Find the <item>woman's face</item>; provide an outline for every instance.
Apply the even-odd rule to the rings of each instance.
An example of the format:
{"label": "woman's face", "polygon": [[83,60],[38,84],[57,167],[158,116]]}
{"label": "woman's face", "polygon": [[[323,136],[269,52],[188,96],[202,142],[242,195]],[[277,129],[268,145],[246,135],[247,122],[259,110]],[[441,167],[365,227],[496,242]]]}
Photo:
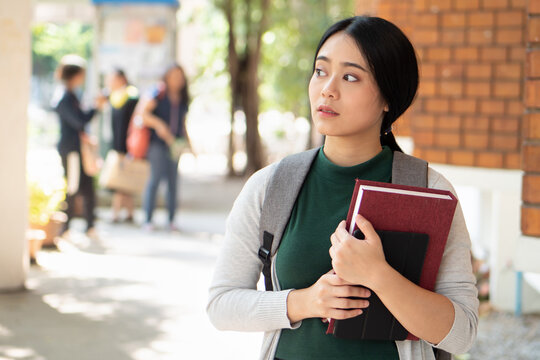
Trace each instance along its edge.
{"label": "woman's face", "polygon": [[126,85],[122,77],[116,74],[116,73],[112,73],[108,75],[107,80],[107,84],[110,90],[114,91],[120,89]]}
{"label": "woman's face", "polygon": [[177,92],[183,87],[185,82],[184,77],[182,70],[181,70],[177,68],[172,68],[174,69],[169,70],[165,77],[165,81],[169,90],[173,92]]}
{"label": "woman's face", "polygon": [[314,72],[309,84],[309,94],[312,117],[316,128],[319,133],[329,136],[348,136],[358,134],[374,127],[379,131],[382,120],[383,111],[387,111],[386,103],[380,94],[378,87],[360,50],[354,39],[343,32],[338,32],[327,39],[317,55]]}
{"label": "woman's face", "polygon": [[85,72],[84,70],[79,72],[70,79],[68,84],[69,88],[73,89],[77,89],[83,86],[85,81]]}

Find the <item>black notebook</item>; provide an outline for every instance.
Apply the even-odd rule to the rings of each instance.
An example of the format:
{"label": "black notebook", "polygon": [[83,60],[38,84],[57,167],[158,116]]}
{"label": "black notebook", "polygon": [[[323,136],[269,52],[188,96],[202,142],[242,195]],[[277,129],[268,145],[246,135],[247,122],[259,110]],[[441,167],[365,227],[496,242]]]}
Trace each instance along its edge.
{"label": "black notebook", "polygon": [[[364,308],[363,314],[353,318],[344,320],[335,320],[333,335],[340,338],[375,340],[405,340],[409,332],[404,328],[384,305],[375,293],[371,291],[368,308]],[[388,264],[409,280],[418,285],[419,282],[429,238],[427,234],[407,232],[383,231],[377,231],[381,239],[386,260]],[[354,235],[358,238],[363,239],[363,235],[358,229]]]}

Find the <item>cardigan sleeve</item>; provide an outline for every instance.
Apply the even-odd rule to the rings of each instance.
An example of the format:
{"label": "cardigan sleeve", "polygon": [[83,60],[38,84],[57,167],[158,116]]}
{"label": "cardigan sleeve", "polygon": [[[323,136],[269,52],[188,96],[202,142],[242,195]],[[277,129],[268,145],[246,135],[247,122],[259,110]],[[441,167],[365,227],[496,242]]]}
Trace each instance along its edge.
{"label": "cardigan sleeve", "polygon": [[[454,321],[449,333],[438,344],[428,343],[433,346],[453,354],[462,354],[467,352],[472,346],[476,338],[478,322],[478,311],[479,303],[475,277],[472,268],[472,258],[470,237],[466,225],[460,202],[458,201],[440,266],[435,286],[435,292],[446,296],[452,303],[454,307]],[[432,183],[429,187],[451,191],[457,197],[455,190],[451,184],[444,176],[429,168],[434,178]]]}
{"label": "cardigan sleeve", "polygon": [[292,327],[287,316],[287,297],[291,289],[280,291],[257,291],[257,285],[262,269],[262,263],[258,257],[259,241],[259,222],[267,181],[273,170],[274,165],[270,165],[251,176],[235,201],[227,220],[225,236],[223,246],[218,256],[210,288],[206,310],[212,324],[220,330],[253,331],[269,331]]}

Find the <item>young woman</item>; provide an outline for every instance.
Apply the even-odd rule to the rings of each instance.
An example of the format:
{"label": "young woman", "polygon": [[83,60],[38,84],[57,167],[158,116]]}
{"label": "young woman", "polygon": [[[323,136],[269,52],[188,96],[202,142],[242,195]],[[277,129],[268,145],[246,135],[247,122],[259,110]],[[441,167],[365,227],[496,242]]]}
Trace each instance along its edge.
{"label": "young woman", "polygon": [[[218,258],[209,296],[207,311],[212,322],[219,329],[243,331],[265,331],[260,359],[434,359],[433,347],[452,353],[464,353],[471,347],[476,335],[478,316],[478,301],[470,255],[470,241],[460,204],[456,210],[434,292],[426,290],[409,281],[391,268],[385,260],[380,240],[368,220],[359,216],[355,221],[366,236],[367,241],[357,241],[343,227],[356,178],[386,182],[391,182],[393,153],[400,150],[391,131],[391,126],[412,103],[418,87],[418,67],[414,49],[404,34],[392,23],[377,17],[357,16],[340,21],[329,28],[323,36],[315,54],[314,69],[309,85],[309,95],[314,126],[326,139],[312,163],[291,213],[278,250],[272,260],[273,291],[256,291],[262,265],[259,256],[259,221],[267,184],[277,164],[264,168],[250,178],[239,195],[228,218],[223,249]],[[327,326],[321,319],[345,319],[357,316],[368,306],[369,290],[354,285],[361,285],[373,290],[406,330],[420,337],[421,341],[377,341],[341,339],[325,334]],[[429,166],[427,187],[455,191],[447,179]]]}
{"label": "young woman", "polygon": [[[60,121],[60,137],[57,148],[61,157],[62,163],[66,177],[68,173],[68,155],[72,152],[78,153],[80,158],[81,151],[80,136],[84,134],[85,127],[93,117],[96,111],[96,108],[87,111],[83,111],[80,106],[79,99],[76,94],[82,87],[85,81],[85,69],[86,61],[77,55],[66,55],[61,61],[57,74],[62,84],[61,94],[57,94],[53,100],[53,106],[59,117]],[[95,218],[94,210],[95,204],[95,194],[92,177],[85,173],[82,165],[82,161],[79,161],[80,166],[78,184],[78,189],[76,193],[66,195],[67,208],[66,211],[68,219],[62,231],[62,236],[69,228],[69,224],[73,216],[74,208],[74,199],[77,194],[81,194],[84,200],[85,219],[87,223],[86,232],[89,236],[95,236],[94,222]],[[100,98],[96,102],[97,109],[103,106],[104,100]]]}
{"label": "young woman", "polygon": [[177,229],[174,223],[176,208],[178,166],[179,156],[172,151],[177,147],[178,142],[187,141],[187,135],[185,127],[185,122],[189,101],[187,80],[182,67],[176,64],[166,71],[163,77],[163,89],[156,91],[155,97],[146,104],[143,113],[143,123],[151,129],[151,137],[147,157],[151,166],[151,175],[144,194],[144,207],[146,218],[144,226],[146,230],[153,230],[152,217],[155,205],[156,193],[161,180],[166,180],[168,185],[167,202],[169,217],[169,228],[172,232]]}
{"label": "young woman", "polygon": [[[115,69],[108,77],[107,81],[110,92],[109,99],[112,109],[111,118],[112,131],[113,137],[112,149],[122,154],[127,154],[127,148],[126,142],[128,129],[130,121],[138,101],[138,90],[134,86],[130,85],[123,70],[119,69]],[[124,206],[127,211],[126,222],[133,222],[134,203],[134,199],[132,194],[115,191],[113,195],[112,204],[113,222],[119,222],[119,213]]]}

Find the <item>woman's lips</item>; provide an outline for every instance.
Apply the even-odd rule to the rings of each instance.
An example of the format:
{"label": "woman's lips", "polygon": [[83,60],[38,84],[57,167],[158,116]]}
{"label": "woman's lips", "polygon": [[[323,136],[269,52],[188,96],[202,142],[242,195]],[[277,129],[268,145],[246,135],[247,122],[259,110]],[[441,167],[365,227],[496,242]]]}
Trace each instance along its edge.
{"label": "woman's lips", "polygon": [[335,117],[339,115],[339,113],[335,112],[331,107],[324,105],[320,105],[317,110],[318,115],[322,117]]}

